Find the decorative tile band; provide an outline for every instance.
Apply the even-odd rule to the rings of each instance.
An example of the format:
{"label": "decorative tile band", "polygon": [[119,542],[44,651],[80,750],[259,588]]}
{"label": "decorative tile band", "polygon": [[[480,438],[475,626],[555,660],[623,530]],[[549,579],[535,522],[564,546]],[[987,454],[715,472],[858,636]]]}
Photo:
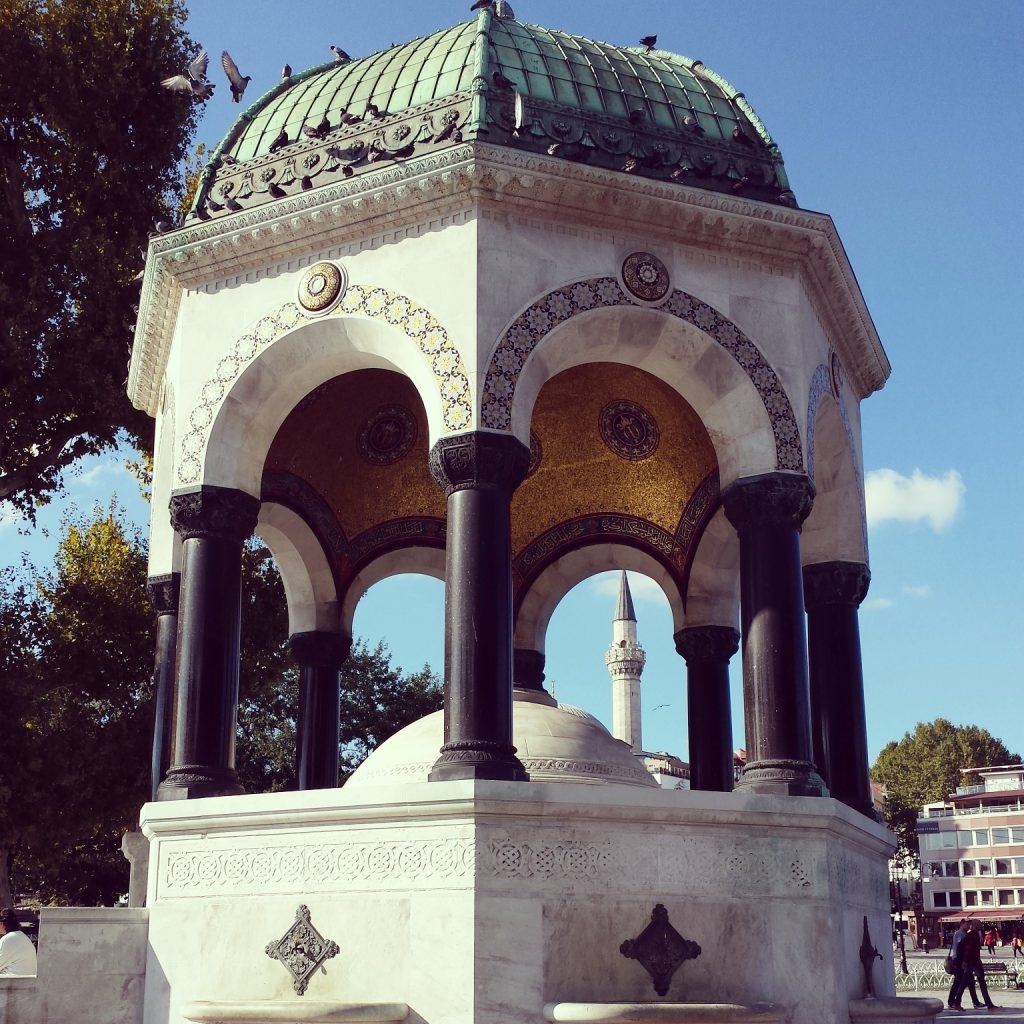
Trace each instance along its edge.
{"label": "decorative tile band", "polygon": [[[430,366],[439,391],[445,429],[454,432],[467,429],[472,423],[472,404],[469,380],[458,349],[441,322],[430,312],[406,296],[386,289],[349,285],[341,302],[325,318],[359,315],[384,321],[399,328],[418,348]],[[216,410],[238,377],[266,348],[285,334],[317,318],[308,315],[293,301],[257,321],[255,325],[238,338],[200,390],[198,403],[192,409],[180,447],[176,470],[178,485],[201,483],[203,454],[207,447]]]}
{"label": "decorative tile band", "polygon": [[[525,362],[551,330],[579,314],[593,309],[626,306],[637,308],[615,278],[603,277],[575,282],[550,292],[521,313],[500,338],[487,370],[484,382],[481,415],[482,427],[509,431],[514,393]],[[791,404],[776,373],[753,342],[733,323],[708,304],[676,288],[658,308],[698,328],[728,352],[750,380],[761,399],[771,424],[775,441],[777,469],[800,471],[804,467],[799,430]]]}

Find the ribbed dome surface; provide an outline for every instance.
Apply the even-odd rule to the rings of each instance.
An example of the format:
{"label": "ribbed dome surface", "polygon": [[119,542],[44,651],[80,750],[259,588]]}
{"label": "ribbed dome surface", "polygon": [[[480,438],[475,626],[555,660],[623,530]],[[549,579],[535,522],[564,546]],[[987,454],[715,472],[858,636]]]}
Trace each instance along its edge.
{"label": "ribbed dome surface", "polygon": [[[658,129],[685,130],[692,118],[709,140],[731,141],[734,130],[748,128],[766,143],[772,142],[766,129],[740,94],[718,75],[689,58],[663,51],[620,47],[497,16],[491,21],[485,78],[491,88],[496,71],[510,81],[523,96],[583,112],[624,119],[639,109]],[[342,65],[332,62],[310,70],[283,91],[274,90],[255,105],[253,118],[230,147],[229,153],[241,161],[265,153],[282,128],[295,140],[304,125],[315,126],[326,116],[333,124],[344,110],[361,115],[369,102],[391,114],[470,90],[475,75],[477,23],[476,19]]]}

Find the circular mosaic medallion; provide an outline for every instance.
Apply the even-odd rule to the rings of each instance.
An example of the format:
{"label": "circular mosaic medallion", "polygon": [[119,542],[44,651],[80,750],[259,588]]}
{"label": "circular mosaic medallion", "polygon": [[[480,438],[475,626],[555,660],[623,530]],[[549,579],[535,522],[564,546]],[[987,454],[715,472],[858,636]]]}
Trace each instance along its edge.
{"label": "circular mosaic medallion", "polygon": [[340,266],[331,262],[321,261],[310,267],[301,278],[298,288],[298,301],[306,311],[314,313],[327,312],[341,297],[347,284],[347,276]]}
{"label": "circular mosaic medallion", "polygon": [[657,448],[660,438],[657,425],[652,415],[639,404],[626,400],[617,400],[606,405],[600,413],[599,428],[602,439],[614,453],[625,459],[638,460],[650,456]]}
{"label": "circular mosaic medallion", "polygon": [[371,464],[380,466],[392,464],[405,456],[410,450],[417,437],[417,427],[415,419],[409,411],[399,406],[387,406],[379,409],[371,415],[364,426],[359,439],[360,452],[365,460]]}
{"label": "circular mosaic medallion", "polygon": [[532,430],[530,433],[530,455],[527,474],[527,477],[532,476],[538,467],[543,457],[543,452],[540,440]]}
{"label": "circular mosaic medallion", "polygon": [[843,379],[842,365],[836,352],[831,353],[830,366],[831,385],[834,396],[839,399],[841,395]]}
{"label": "circular mosaic medallion", "polygon": [[643,252],[635,252],[626,257],[622,266],[622,276],[624,284],[631,294],[644,301],[652,302],[661,300],[668,292],[670,285],[668,271],[662,261],[652,254]]}

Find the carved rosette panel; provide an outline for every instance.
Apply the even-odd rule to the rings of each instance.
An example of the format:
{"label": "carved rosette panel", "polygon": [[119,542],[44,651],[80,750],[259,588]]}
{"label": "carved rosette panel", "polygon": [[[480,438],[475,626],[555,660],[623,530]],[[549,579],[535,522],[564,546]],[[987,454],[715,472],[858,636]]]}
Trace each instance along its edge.
{"label": "carved rosette panel", "polygon": [[621,942],[620,951],[625,958],[637,960],[650,976],[656,993],[663,997],[667,994],[674,974],[685,961],[695,959],[701,955],[701,948],[696,942],[684,938],[670,923],[667,910],[663,904],[656,904],[652,912],[650,924],[635,938]]}
{"label": "carved rosette panel", "polygon": [[205,538],[230,540],[240,543],[252,535],[255,529],[260,507],[260,500],[238,489],[206,485],[193,491],[174,493],[170,500],[170,517],[172,526],[182,539]]}
{"label": "carved rosette panel", "polygon": [[739,531],[760,526],[786,525],[799,527],[811,511],[815,488],[805,476],[772,473],[740,479],[729,486],[722,496],[724,511],[730,523]]}
{"label": "carved rosette panel", "polygon": [[511,493],[525,477],[529,468],[530,452],[523,444],[510,435],[474,432],[440,438],[430,450],[430,468],[432,475],[447,497],[458,490],[469,489],[497,490]]}
{"label": "carved rosette panel", "polygon": [[[327,316],[360,315],[386,322],[400,329],[417,347],[430,366],[440,394],[444,425],[449,431],[465,430],[472,422],[472,399],[468,375],[459,352],[444,326],[434,315],[405,296],[383,288],[365,288],[352,284]],[[197,402],[189,415],[188,427],[181,441],[176,468],[177,480],[183,485],[198,483],[202,472],[202,457],[208,443],[215,412],[240,374],[271,344],[296,328],[312,321],[313,317],[294,303],[287,303],[279,309],[263,317],[236,340],[200,389]]]}
{"label": "carved rosette panel", "polygon": [[[506,431],[510,429],[513,398],[524,365],[535,349],[554,328],[580,314],[602,308],[638,305],[624,292],[617,278],[601,277],[576,282],[548,293],[517,316],[498,341],[485,375],[481,413],[481,426]],[[658,308],[667,314],[692,325],[710,337],[730,355],[750,380],[763,404],[774,435],[777,470],[803,470],[803,453],[799,428],[789,399],[778,376],[757,347],[741,329],[708,304],[676,288]]]}
{"label": "carved rosette panel", "polygon": [[599,420],[599,433],[608,448],[621,458],[632,460],[639,460],[649,457],[657,450],[660,438],[657,424],[650,412],[638,403],[627,400],[617,400],[608,404],[602,409]]}
{"label": "carved rosette panel", "polygon": [[338,954],[341,950],[335,941],[324,938],[312,923],[309,908],[301,904],[297,909],[295,920],[282,937],[268,944],[264,950],[270,958],[277,960],[289,971],[293,979],[293,988],[297,995],[303,995],[313,974],[319,969],[325,974],[324,962]]}
{"label": "carved rosette panel", "polygon": [[386,406],[375,411],[368,419],[359,436],[359,450],[363,459],[372,465],[383,466],[390,465],[405,457],[411,449],[417,438],[417,427],[415,419],[408,409],[400,406]]}

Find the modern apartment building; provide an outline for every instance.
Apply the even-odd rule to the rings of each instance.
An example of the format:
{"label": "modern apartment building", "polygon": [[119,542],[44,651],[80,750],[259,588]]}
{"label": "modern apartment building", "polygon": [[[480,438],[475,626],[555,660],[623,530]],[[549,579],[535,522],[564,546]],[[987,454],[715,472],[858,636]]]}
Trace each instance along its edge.
{"label": "modern apartment building", "polygon": [[1017,930],[1024,934],[1024,765],[1007,765],[964,770],[964,784],[942,801],[924,806],[917,822],[921,863],[922,897],[918,930],[933,946],[943,942],[943,927],[967,917],[995,926],[1008,941]]}

